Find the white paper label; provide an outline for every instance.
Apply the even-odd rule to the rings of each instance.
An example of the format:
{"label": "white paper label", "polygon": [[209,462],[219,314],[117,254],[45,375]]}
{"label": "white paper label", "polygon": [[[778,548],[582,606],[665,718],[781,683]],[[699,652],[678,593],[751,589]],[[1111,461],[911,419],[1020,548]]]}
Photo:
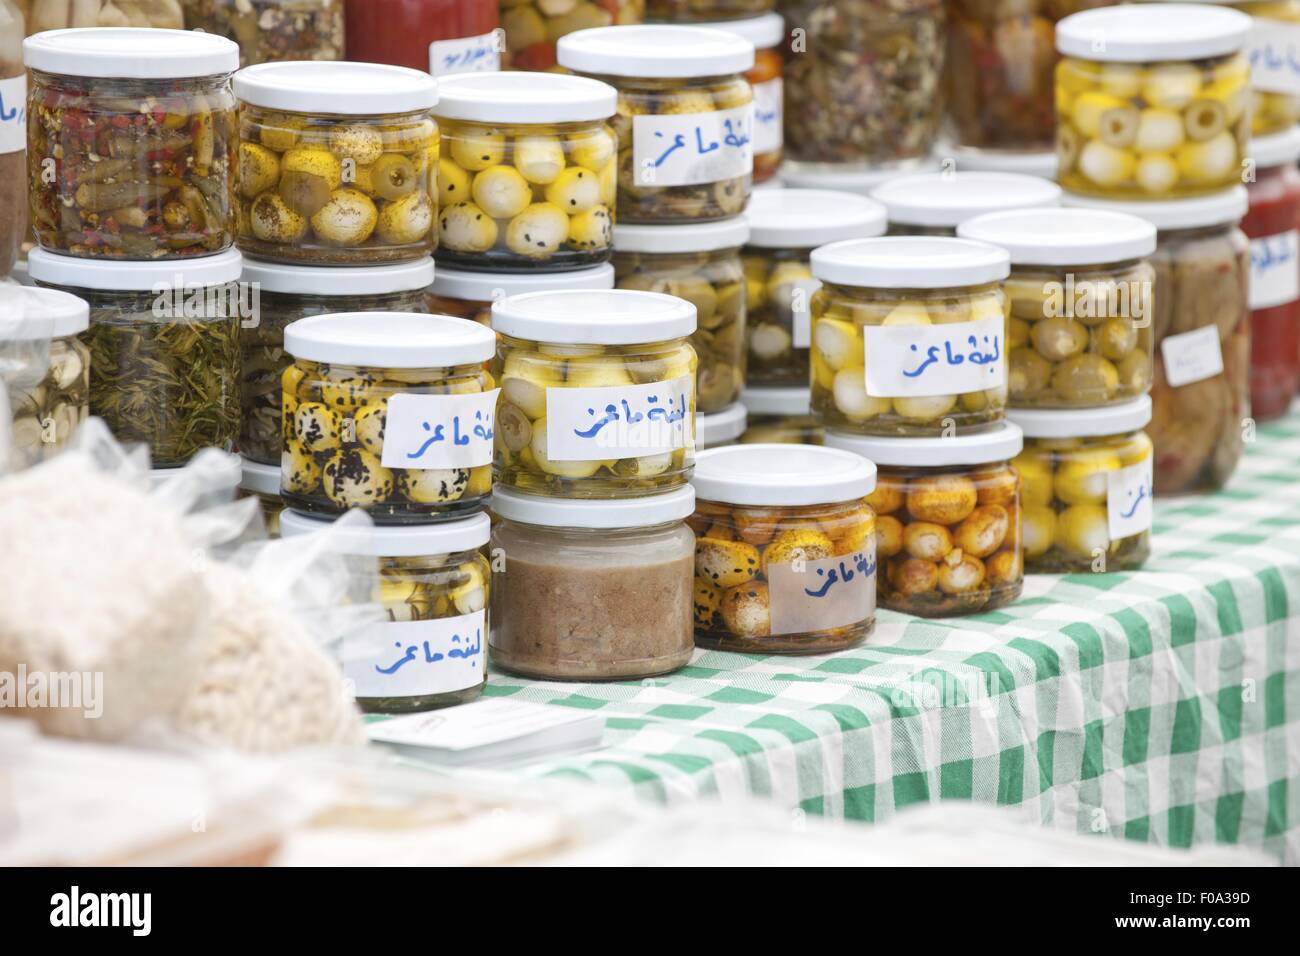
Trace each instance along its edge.
{"label": "white paper label", "polygon": [[1252,239],[1250,246],[1251,266],[1249,288],[1249,303],[1252,310],[1270,308],[1286,304],[1300,298],[1300,231],[1290,230],[1276,235]]}
{"label": "white paper label", "polygon": [[1300,25],[1277,20],[1255,17],[1245,51],[1251,66],[1251,85],[1256,89],[1270,92],[1300,95]]}
{"label": "white paper label", "polygon": [[671,381],[638,385],[583,388],[547,388],[547,457],[553,461],[589,461],[666,454],[681,448],[694,447],[694,423],[690,411],[694,382],[691,376],[682,376]]}
{"label": "white paper label", "polygon": [[811,344],[811,303],[813,295],[821,288],[821,283],[814,279],[796,281],[791,284],[791,315],[793,344],[795,348],[809,348]]}
{"label": "white paper label", "polygon": [[345,638],[342,647],[342,667],[345,677],[353,682],[355,696],[361,698],[432,695],[466,689],[481,684],[485,671],[486,611],[481,611],[444,619],[372,624],[359,634]]}
{"label": "white paper label", "polygon": [[499,388],[487,392],[459,395],[398,394],[388,399],[381,462],[385,468],[423,469],[468,468],[490,464],[493,459],[493,438],[495,409]]}
{"label": "white paper label", "polygon": [[707,184],[751,175],[753,166],[753,142],[754,106],[752,102],[744,106],[726,110],[692,114],[638,115],[633,117],[633,155],[638,186],[654,187]]}
{"label": "white paper label", "polygon": [[1108,527],[1111,540],[1122,539],[1147,530],[1152,527],[1153,501],[1153,457],[1148,457],[1138,463],[1107,473],[1107,495]]}
{"label": "white paper label", "polygon": [[502,36],[496,31],[482,35],[457,39],[433,41],[429,48],[429,70],[432,75],[439,76],[470,72],[494,72],[500,70],[500,52],[503,47]]}
{"label": "white paper label", "polygon": [[849,626],[863,622],[874,614],[876,598],[876,559],[875,538],[873,533],[862,551],[849,555],[809,561],[772,565],[768,569],[770,628],[773,635],[804,633]]}
{"label": "white paper label", "polygon": [[1224,367],[1217,325],[1210,325],[1190,332],[1166,336],[1160,344],[1166,380],[1171,387],[1179,387],[1222,374]]}
{"label": "white paper label", "polygon": [[974,321],[935,325],[864,326],[866,392],[873,397],[918,397],[967,393],[999,387],[1006,383],[1006,366],[1003,353],[1004,319],[1000,315]]}
{"label": "white paper label", "polygon": [[781,150],[783,143],[783,79],[776,78],[753,85],[754,105],[753,148],[754,154],[761,155],[771,153]]}
{"label": "white paper label", "polygon": [[0,79],[0,154],[23,151],[26,147],[26,74],[13,77]]}

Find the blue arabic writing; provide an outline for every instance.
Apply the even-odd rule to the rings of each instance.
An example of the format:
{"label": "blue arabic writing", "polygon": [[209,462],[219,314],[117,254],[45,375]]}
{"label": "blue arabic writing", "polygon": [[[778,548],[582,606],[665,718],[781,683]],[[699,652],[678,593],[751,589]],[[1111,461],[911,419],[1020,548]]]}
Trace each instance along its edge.
{"label": "blue arabic writing", "polygon": [[[996,363],[1001,356],[1000,349],[1000,335],[983,335],[982,340],[986,350],[981,351],[979,338],[972,334],[965,339],[972,349],[969,353],[963,355],[959,349],[955,353],[951,339],[943,343],[942,353],[939,346],[931,346],[927,349],[925,358],[915,369],[902,371],[905,377],[916,378],[922,375],[926,370],[942,361],[948,366],[955,367],[967,362],[974,365],[988,366],[991,374],[997,374]],[[912,344],[909,351],[919,354],[919,345]]]}
{"label": "blue arabic writing", "polygon": [[1267,72],[1288,72],[1294,74],[1300,74],[1300,58],[1293,44],[1287,44],[1284,50],[1275,49],[1273,45],[1266,41],[1260,46],[1256,47],[1250,51],[1249,58],[1252,69],[1261,69]]}
{"label": "blue arabic writing", "polygon": [[[451,421],[452,436],[450,442],[455,446],[467,446],[473,436],[485,441],[491,441],[494,436],[492,424],[492,414],[479,410],[474,413],[474,426],[467,432],[462,430],[461,415],[453,415]],[[406,454],[407,460],[418,460],[434,445],[440,442],[448,441],[445,430],[445,423],[434,424],[425,420],[420,424],[424,431],[430,433],[430,437],[423,442],[415,452]]]}
{"label": "blue arabic writing", "polygon": [[[419,656],[422,648],[425,663],[431,664],[448,659],[457,659],[468,660],[482,653],[482,637],[481,628],[476,628],[473,640],[466,635],[464,647],[458,646],[453,647],[445,654],[431,650],[429,641],[424,641],[419,645],[410,645],[406,646],[402,657],[387,667],[375,666],[375,672],[391,676],[406,664],[415,661]],[[451,644],[462,645],[460,634],[453,634],[450,639]],[[404,648],[400,641],[393,644],[400,652]],[[477,667],[477,661],[471,661],[471,666]]]}
{"label": "blue arabic writing", "polygon": [[1121,510],[1121,517],[1128,519],[1134,516],[1143,500],[1150,498],[1152,493],[1150,485],[1144,482],[1135,490],[1130,488],[1125,497],[1133,498],[1132,503],[1126,510]]}
{"label": "blue arabic writing", "polygon": [[[603,407],[604,415],[586,429],[572,429],[575,435],[582,438],[593,438],[605,427],[615,422],[622,422],[629,427],[643,421],[660,422],[664,424],[671,424],[684,420],[689,413],[689,406],[685,393],[680,393],[675,401],[670,395],[666,407],[659,404],[660,398],[656,393],[645,397],[645,402],[648,407],[642,412],[635,412],[627,398],[621,399],[617,404],[611,403]],[[595,408],[588,408],[587,413],[593,417],[597,414]]]}
{"label": "blue arabic writing", "polygon": [[1253,240],[1251,244],[1251,262],[1253,270],[1262,272],[1295,262],[1296,258],[1292,248],[1292,237],[1288,234]]}
{"label": "blue arabic writing", "polygon": [[[734,149],[743,149],[751,143],[751,137],[740,122],[729,117],[723,121],[724,135],[720,141],[707,136],[703,125],[694,126],[694,149],[696,155],[703,156],[718,151],[725,146]],[[686,135],[678,133],[673,135],[671,144],[655,160],[652,166],[659,168],[677,151],[688,148],[689,141]],[[662,131],[655,131],[653,135],[656,139],[665,140],[668,135]]]}
{"label": "blue arabic writing", "polygon": [[819,567],[815,569],[816,576],[824,578],[824,583],[817,589],[803,589],[806,595],[818,598],[825,597],[836,583],[848,583],[858,576],[869,577],[876,571],[876,563],[874,554],[868,556],[858,552],[853,555],[852,567],[847,567],[844,560],[839,561],[836,567],[825,569]]}

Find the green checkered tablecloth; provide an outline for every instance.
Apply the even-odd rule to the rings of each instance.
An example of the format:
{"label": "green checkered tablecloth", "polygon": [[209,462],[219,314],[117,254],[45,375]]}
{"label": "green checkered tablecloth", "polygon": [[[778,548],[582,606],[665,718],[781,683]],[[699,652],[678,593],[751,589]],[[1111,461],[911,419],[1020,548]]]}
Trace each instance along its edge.
{"label": "green checkered tablecloth", "polygon": [[1261,427],[1229,489],[1210,496],[1157,502],[1153,558],[1142,572],[1030,577],[1019,603],[992,613],[934,623],[885,611],[867,645],[835,655],[795,658],[699,651],[689,666],[665,679],[606,684],[539,683],[494,672],[486,693],[597,711],[607,718],[603,748],[513,768],[521,777],[558,776],[627,788],[659,802],[758,794],[803,812],[877,821],[912,803],[954,798],[1016,806],[1030,821],[1178,847],[1216,841],[1260,847],[1289,863],[1300,862],[1300,415],[1281,422]]}

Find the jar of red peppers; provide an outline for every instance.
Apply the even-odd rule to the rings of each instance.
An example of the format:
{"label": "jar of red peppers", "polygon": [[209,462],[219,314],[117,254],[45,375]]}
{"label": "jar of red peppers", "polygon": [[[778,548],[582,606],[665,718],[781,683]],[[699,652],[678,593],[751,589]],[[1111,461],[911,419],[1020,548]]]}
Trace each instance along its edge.
{"label": "jar of red peppers", "polygon": [[1296,164],[1300,154],[1300,127],[1285,132],[1253,140],[1249,152],[1255,168],[1255,180],[1247,185],[1250,208],[1241,226],[1251,243],[1249,295],[1252,331],[1250,382],[1251,414],[1257,422],[1283,415],[1300,385],[1300,173]]}
{"label": "jar of red peppers", "polygon": [[356,0],[346,4],[346,59],[403,66],[439,75],[462,72],[498,69],[504,44],[498,29],[498,1],[494,0]]}
{"label": "jar of red peppers", "polygon": [[699,24],[738,34],[753,43],[756,51],[754,67],[744,75],[753,89],[754,105],[753,147],[754,151],[753,183],[757,185],[773,178],[781,165],[784,152],[783,126],[784,64],[781,49],[785,36],[785,22],[779,14],[771,13],[749,19]]}

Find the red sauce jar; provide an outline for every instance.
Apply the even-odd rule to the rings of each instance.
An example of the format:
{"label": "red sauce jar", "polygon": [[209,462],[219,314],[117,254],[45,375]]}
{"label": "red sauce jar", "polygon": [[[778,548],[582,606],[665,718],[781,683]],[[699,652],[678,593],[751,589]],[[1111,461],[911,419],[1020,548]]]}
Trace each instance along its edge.
{"label": "red sauce jar", "polygon": [[1248,184],[1249,211],[1241,226],[1251,241],[1250,305],[1252,309],[1251,392],[1251,413],[1256,422],[1284,415],[1300,385],[1300,172],[1296,165],[1300,152],[1300,127],[1253,140],[1249,152],[1255,163],[1255,182]]}
{"label": "red sauce jar", "polygon": [[504,41],[497,32],[499,17],[497,0],[365,0],[346,4],[346,47],[348,59],[404,66],[439,75],[476,70],[498,70]]}

